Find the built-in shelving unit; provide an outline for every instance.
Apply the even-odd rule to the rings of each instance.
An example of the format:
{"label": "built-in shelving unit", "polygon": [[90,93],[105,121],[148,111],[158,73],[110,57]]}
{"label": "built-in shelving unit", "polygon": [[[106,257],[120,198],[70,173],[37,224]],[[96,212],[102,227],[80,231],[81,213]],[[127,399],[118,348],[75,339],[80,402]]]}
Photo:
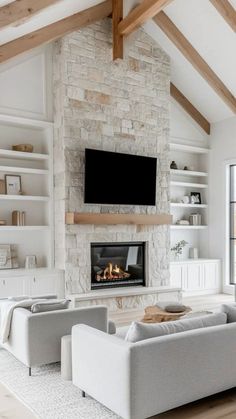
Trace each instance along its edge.
{"label": "built-in shelving unit", "polygon": [[206,189],[208,188],[208,184],[197,183],[183,182],[175,181],[171,181],[170,184],[170,186],[174,186],[186,188],[191,188]]}
{"label": "built-in shelving unit", "polygon": [[[171,169],[170,188],[171,202],[170,206],[173,217],[173,225],[171,225],[171,242],[172,246],[181,240],[185,240],[188,244],[184,250],[186,258],[189,258],[188,247],[197,247],[199,252],[199,256],[204,258],[208,256],[208,251],[207,246],[208,240],[208,159],[210,151],[208,148],[194,146],[187,144],[183,144],[176,142],[180,139],[172,139],[173,142],[170,145],[170,160],[176,163],[178,169]],[[182,225],[176,223],[180,220],[188,220],[190,223],[190,214],[201,214],[201,225]],[[201,197],[200,203],[192,203],[190,197],[192,193],[199,193]],[[186,203],[186,196],[189,196],[189,203]]]}
{"label": "built-in shelving unit", "polygon": [[[53,243],[53,163],[53,158],[52,154],[53,148],[53,124],[49,122],[14,116],[0,114],[0,179],[4,180],[6,174],[11,174],[21,176],[22,194],[18,195],[12,195],[0,194],[0,220],[6,221],[5,225],[0,226],[0,244],[9,244],[14,245],[20,268],[24,268],[24,262],[27,255],[36,255],[38,268],[51,268],[54,266]],[[12,225],[12,211],[25,212],[25,225]],[[11,148],[14,144],[28,143],[33,145],[33,153],[15,151]]]}
{"label": "built-in shelving unit", "polygon": [[172,175],[184,176],[199,177],[204,177],[208,176],[208,173],[204,172],[197,171],[185,170],[179,170],[173,169],[170,171]]}

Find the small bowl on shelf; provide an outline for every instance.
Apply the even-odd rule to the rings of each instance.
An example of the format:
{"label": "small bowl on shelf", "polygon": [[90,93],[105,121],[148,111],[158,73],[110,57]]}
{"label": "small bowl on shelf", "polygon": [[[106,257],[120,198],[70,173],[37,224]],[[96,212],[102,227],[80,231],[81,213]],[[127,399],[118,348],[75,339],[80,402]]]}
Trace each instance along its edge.
{"label": "small bowl on shelf", "polygon": [[12,148],[13,151],[25,152],[32,153],[33,151],[33,146],[30,144],[16,144],[18,145],[13,145]]}

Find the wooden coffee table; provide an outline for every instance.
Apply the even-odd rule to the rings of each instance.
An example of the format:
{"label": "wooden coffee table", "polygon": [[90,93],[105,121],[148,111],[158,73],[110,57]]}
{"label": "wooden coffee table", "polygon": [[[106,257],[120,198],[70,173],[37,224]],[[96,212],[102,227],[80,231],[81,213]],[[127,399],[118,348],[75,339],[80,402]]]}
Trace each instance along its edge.
{"label": "wooden coffee table", "polygon": [[142,320],[141,321],[145,323],[156,323],[170,321],[177,320],[181,318],[184,315],[188,313],[193,310],[189,307],[187,307],[185,311],[180,313],[173,313],[167,312],[157,306],[149,306],[145,308],[145,314]]}

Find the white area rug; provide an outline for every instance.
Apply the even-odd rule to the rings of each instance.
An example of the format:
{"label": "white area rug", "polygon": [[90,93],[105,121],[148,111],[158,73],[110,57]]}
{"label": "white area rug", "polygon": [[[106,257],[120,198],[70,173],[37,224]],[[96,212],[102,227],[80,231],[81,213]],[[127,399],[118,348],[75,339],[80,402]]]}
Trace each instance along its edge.
{"label": "white area rug", "polygon": [[70,382],[62,380],[60,374],[60,364],[53,364],[32,369],[32,377],[28,377],[28,369],[5,350],[0,349],[0,381],[21,400],[24,404],[30,408],[33,413],[41,419],[118,419],[118,416],[110,411],[90,397],[82,398],[81,391]]}

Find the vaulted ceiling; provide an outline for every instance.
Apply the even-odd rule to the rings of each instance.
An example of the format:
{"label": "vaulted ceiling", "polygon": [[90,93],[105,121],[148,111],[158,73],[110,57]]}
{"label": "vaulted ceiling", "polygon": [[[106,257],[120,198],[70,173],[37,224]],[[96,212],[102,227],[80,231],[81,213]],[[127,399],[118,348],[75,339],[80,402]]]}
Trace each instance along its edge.
{"label": "vaulted ceiling", "polygon": [[[182,33],[232,94],[236,97],[236,36],[234,22],[225,20],[216,8],[217,0],[172,0],[165,8],[165,13]],[[171,81],[206,118],[210,122],[219,121],[235,115],[233,111],[205,80],[196,68],[190,63],[156,23],[150,19],[144,25],[145,29],[171,57]],[[75,13],[101,3],[101,0],[56,0],[49,2],[53,4],[33,15],[27,20],[20,20],[15,24],[3,27],[0,13],[0,45],[4,44]],[[142,1],[124,0],[124,17],[135,6]],[[0,7],[13,2],[9,0],[0,0]],[[231,6],[236,10],[236,0],[228,0]],[[43,4],[47,6],[47,0],[43,0]],[[223,4],[226,0],[220,0]]]}

